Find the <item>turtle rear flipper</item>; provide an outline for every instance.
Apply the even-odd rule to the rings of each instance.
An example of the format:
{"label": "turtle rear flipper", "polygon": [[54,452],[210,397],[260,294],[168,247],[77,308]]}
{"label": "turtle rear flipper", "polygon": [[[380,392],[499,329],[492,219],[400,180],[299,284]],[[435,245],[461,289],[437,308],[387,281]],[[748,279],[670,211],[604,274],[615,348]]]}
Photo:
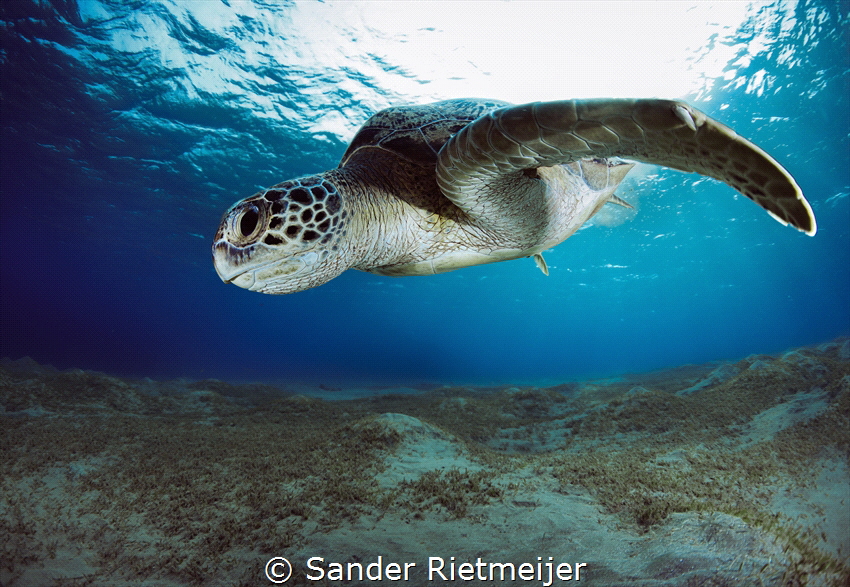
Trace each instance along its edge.
{"label": "turtle rear flipper", "polygon": [[524,194],[530,207],[536,205],[529,200],[540,196],[540,191],[523,171],[596,158],[621,157],[702,174],[722,181],[757,203],[779,222],[791,225],[809,235],[814,235],[817,229],[813,212],[794,179],[779,163],[759,147],[687,104],[675,101],[605,99],[600,100],[541,102],[497,109],[477,119],[461,130],[443,146],[438,156],[437,181],[444,194],[472,217],[486,225],[492,220],[503,225],[512,216],[520,225],[526,220],[515,213],[523,208],[514,199]]}

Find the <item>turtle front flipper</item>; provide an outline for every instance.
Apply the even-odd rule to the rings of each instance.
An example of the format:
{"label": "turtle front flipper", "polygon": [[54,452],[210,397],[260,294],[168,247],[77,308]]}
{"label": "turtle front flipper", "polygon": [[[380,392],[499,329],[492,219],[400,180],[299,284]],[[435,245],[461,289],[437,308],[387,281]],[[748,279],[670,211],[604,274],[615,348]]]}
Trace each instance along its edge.
{"label": "turtle front flipper", "polygon": [[594,158],[621,157],[702,174],[722,181],[757,203],[779,222],[791,225],[809,235],[816,234],[816,222],[811,208],[794,179],[777,161],[757,146],[698,110],[682,102],[650,99],[644,100],[602,99],[534,103],[497,109],[477,119],[458,132],[440,151],[437,166],[437,181],[444,194],[468,214],[485,225],[497,215],[514,214],[523,207],[501,198],[515,198],[519,192],[532,199],[537,192],[530,187],[522,190],[522,184],[531,181],[522,171]]}

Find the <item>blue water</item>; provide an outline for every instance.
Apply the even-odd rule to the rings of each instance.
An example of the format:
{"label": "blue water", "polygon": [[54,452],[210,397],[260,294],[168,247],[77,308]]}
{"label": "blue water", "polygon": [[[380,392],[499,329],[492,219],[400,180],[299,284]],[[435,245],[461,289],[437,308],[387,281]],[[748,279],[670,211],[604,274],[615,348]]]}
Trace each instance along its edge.
{"label": "blue water", "polygon": [[[409,14],[388,3],[145,2],[16,0],[2,3],[2,167],[0,355],[131,376],[266,380],[545,383],[784,350],[850,333],[850,71],[847,2],[733,3],[736,15],[705,4],[641,3],[443,3]],[[752,203],[715,181],[644,165],[620,192],[638,211],[612,210],[546,255],[551,274],[546,278],[528,258],[429,277],[387,278],[351,271],[321,287],[294,295],[266,296],[221,283],[212,267],[210,247],[220,217],[230,204],[274,182],[335,167],[360,122],[384,106],[470,96],[521,101],[621,95],[684,99],[736,129],[779,159],[799,181],[817,216],[820,231],[813,239],[777,224]],[[663,4],[671,14],[629,26]],[[605,29],[615,21],[626,28],[616,35]]]}

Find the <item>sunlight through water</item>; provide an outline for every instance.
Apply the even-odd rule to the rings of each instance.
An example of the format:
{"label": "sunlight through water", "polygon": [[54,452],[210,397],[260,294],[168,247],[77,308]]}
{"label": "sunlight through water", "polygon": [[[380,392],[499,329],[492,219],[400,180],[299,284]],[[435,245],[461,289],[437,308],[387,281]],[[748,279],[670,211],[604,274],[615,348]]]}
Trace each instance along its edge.
{"label": "sunlight through water", "polygon": [[[765,6],[743,2],[698,3],[676,2],[640,2],[637,11],[617,2],[403,2],[310,2],[300,3],[272,12],[253,2],[162,2],[157,10],[128,12],[119,5],[87,0],[80,3],[80,18],[87,26],[104,27],[111,50],[155,57],[161,68],[172,71],[185,100],[214,97],[247,102],[255,116],[288,120],[306,118],[305,127],[314,133],[332,133],[345,140],[353,134],[363,116],[347,107],[352,103],[365,114],[393,104],[426,102],[460,96],[498,97],[511,102],[597,97],[695,97],[708,101],[713,80],[734,77],[733,61],[742,48],[735,37],[740,26],[757,14],[793,26],[794,1]],[[748,59],[770,48],[772,41],[762,33],[747,43]],[[284,78],[299,95],[273,89]],[[335,108],[328,108],[328,93],[342,98]]]}

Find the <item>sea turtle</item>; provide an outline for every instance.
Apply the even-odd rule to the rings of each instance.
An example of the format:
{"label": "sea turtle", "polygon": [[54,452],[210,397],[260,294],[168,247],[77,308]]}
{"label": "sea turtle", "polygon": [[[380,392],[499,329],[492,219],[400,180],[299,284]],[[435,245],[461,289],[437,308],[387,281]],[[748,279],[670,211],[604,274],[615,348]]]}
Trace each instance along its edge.
{"label": "sea turtle", "polygon": [[222,280],[253,291],[276,294],[296,292],[323,284],[350,268],[391,276],[432,274],[485,263],[531,257],[547,272],[541,253],[568,238],[607,202],[624,203],[613,193],[633,164],[620,157],[702,174],[723,181],[760,205],[775,219],[813,236],[817,230],[812,210],[792,176],[765,151],[686,103],[659,99],[607,99],[539,102],[517,106],[494,100],[456,99],[426,105],[390,107],[372,116],[354,136],[337,169],[283,182],[236,203],[224,215],[212,246],[215,267]]}

